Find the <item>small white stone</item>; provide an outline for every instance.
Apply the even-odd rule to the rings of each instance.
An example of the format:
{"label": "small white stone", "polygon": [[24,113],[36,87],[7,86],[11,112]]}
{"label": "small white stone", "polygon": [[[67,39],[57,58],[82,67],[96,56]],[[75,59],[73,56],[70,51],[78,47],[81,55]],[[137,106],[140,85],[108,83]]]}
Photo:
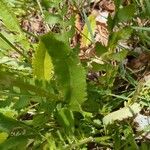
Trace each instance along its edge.
{"label": "small white stone", "polygon": [[150,116],[146,116],[144,115],[138,114],[134,120],[134,122],[138,123],[138,127],[139,125],[138,130],[143,130],[146,126],[150,125]]}
{"label": "small white stone", "polygon": [[[138,124],[138,125],[137,129],[136,127],[137,131],[141,131],[145,129],[146,127],[150,126],[150,116],[146,116],[141,114],[139,114],[135,117],[134,122]],[[147,131],[141,135],[145,136],[147,139],[150,139],[150,131]]]}

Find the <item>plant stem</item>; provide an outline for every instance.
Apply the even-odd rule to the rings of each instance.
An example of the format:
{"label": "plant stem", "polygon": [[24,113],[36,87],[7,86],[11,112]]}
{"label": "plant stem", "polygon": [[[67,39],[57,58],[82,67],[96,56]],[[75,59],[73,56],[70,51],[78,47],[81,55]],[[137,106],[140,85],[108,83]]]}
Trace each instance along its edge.
{"label": "plant stem", "polygon": [[70,146],[69,145],[70,149],[72,149],[81,145],[94,141],[94,138],[92,137],[88,137],[90,138],[86,138],[82,140],[77,143],[73,144]]}
{"label": "plant stem", "polygon": [[[39,0],[36,0],[37,3],[39,8],[42,15],[43,20],[44,18],[44,13],[41,5]],[[48,24],[46,22],[45,24],[47,32],[50,31],[50,28]]]}
{"label": "plant stem", "polygon": [[111,147],[113,146],[109,143],[107,143],[103,142],[112,138],[108,136],[105,137],[98,137],[92,138],[94,137],[89,137],[79,141],[78,143],[72,144],[65,147],[64,149],[73,149],[80,146],[84,144],[86,144],[90,142],[100,143],[106,146],[106,145],[110,147]]}
{"label": "plant stem", "polygon": [[23,29],[22,29],[25,33],[33,37],[37,40],[39,40],[38,36],[37,36],[34,34]]}
{"label": "plant stem", "polygon": [[1,33],[0,32],[0,37],[11,47],[22,56],[30,63],[31,62],[29,58],[24,54],[15,46]]}
{"label": "plant stem", "polygon": [[37,3],[39,8],[42,15],[43,16],[44,15],[42,7],[39,0],[36,0]]}

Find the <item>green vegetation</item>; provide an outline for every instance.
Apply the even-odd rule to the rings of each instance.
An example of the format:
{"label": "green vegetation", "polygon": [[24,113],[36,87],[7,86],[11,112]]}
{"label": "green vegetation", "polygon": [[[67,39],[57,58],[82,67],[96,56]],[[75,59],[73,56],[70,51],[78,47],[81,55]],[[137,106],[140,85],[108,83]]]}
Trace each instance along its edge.
{"label": "green vegetation", "polygon": [[[114,0],[112,4],[113,8],[107,8],[108,16],[107,21],[103,23],[96,21],[97,14],[93,12],[97,5],[101,7],[105,4],[91,0],[38,0],[34,1],[28,0],[1,0],[0,3],[0,102],[0,150],[18,150],[23,149],[48,150],[78,149],[85,150],[104,149],[127,150],[150,150],[150,145],[149,141],[150,135],[150,124],[139,131],[134,119],[137,114],[142,112],[150,117],[150,64],[150,37],[149,39],[150,31],[150,4],[149,0],[134,0],[132,1]],[[97,40],[95,34],[101,34],[96,32],[98,24],[100,28],[105,28],[107,31],[104,37]],[[88,56],[85,54],[90,51]],[[81,57],[82,52],[84,53]]]}

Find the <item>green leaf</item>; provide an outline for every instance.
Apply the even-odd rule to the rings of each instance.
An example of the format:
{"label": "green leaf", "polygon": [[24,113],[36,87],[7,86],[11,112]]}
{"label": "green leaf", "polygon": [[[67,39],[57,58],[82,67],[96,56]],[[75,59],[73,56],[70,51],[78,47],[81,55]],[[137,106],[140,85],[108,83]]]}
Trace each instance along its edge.
{"label": "green leaf", "polygon": [[69,45],[65,44],[60,38],[60,35],[50,33],[41,37],[41,41],[44,45],[47,51],[51,57],[54,68],[56,79],[56,80],[58,83],[60,89],[60,93],[65,100],[70,105],[71,109],[76,110],[80,110],[80,104],[85,100],[86,94],[86,77],[85,72],[81,64],[77,55],[72,51],[70,49]]}
{"label": "green leaf", "polygon": [[123,60],[124,60],[124,59],[127,55],[128,51],[124,49],[120,51],[121,52],[111,54],[110,57],[111,58],[119,62]]}
{"label": "green leaf", "polygon": [[11,9],[9,5],[8,5],[6,0],[2,0],[1,2],[0,0],[0,18],[3,22],[4,24],[7,28],[8,29],[13,32],[15,33],[16,41],[16,42],[20,42],[23,47],[23,48],[28,49],[30,48],[30,44],[27,40],[25,35],[24,34],[21,29],[18,21]]}
{"label": "green leaf", "polygon": [[108,26],[108,30],[111,32],[113,29],[115,25],[116,21],[116,17],[112,18],[112,17],[109,13],[107,22]]}
{"label": "green leaf", "polygon": [[126,107],[123,108],[117,111],[111,113],[107,115],[103,118],[103,122],[105,125],[112,124],[114,121],[126,119],[130,117],[132,117],[136,114],[140,112],[141,110],[140,104],[136,103],[133,104],[133,105]]}
{"label": "green leaf", "polygon": [[4,142],[7,138],[9,136],[8,133],[4,132],[0,132],[0,144]]}
{"label": "green leaf", "polygon": [[1,0],[3,1],[0,1],[0,7],[1,5],[0,9],[0,13],[1,11],[0,16],[0,20],[1,18],[7,28],[11,30],[12,31],[17,32],[15,33],[19,32],[20,34],[21,30],[19,24],[19,23],[16,18],[15,16],[11,11],[11,10],[7,5],[6,1],[5,0]]}
{"label": "green leaf", "polygon": [[147,140],[147,142],[142,142],[140,148],[140,150],[149,150],[150,146],[150,144]]}
{"label": "green leaf", "polygon": [[[82,105],[82,109],[87,112],[96,113],[98,112],[100,107],[99,103],[95,101],[93,99],[91,100],[86,100]],[[92,100],[93,100],[93,101],[92,102]]]}
{"label": "green leaf", "polygon": [[9,117],[7,117],[1,113],[0,114],[0,131],[8,133],[13,132],[13,134],[17,134],[19,132],[21,134],[27,133],[30,134],[34,134],[35,132],[31,127],[27,125],[22,122],[16,120]]}
{"label": "green leaf", "polygon": [[1,51],[4,52],[9,49],[11,48],[0,36],[0,53]]}
{"label": "green leaf", "polygon": [[1,144],[0,145],[0,149],[3,150],[11,150],[9,149],[14,150],[19,150],[21,147],[22,150],[26,150],[26,146],[29,139],[33,138],[33,136],[27,135],[20,135],[22,136],[11,137],[6,140]]}
{"label": "green leaf", "polygon": [[48,10],[51,6],[53,3],[52,1],[50,4],[49,0],[42,0],[41,2],[42,6],[46,8]]}
{"label": "green leaf", "polygon": [[92,70],[96,72],[101,71],[105,71],[106,69],[106,64],[101,64],[94,62],[92,62],[91,66],[92,64]]}
{"label": "green leaf", "polygon": [[12,109],[12,105],[10,104],[9,106],[0,108],[0,113],[4,114],[6,116],[11,118],[15,118],[18,114],[16,110]]}
{"label": "green leaf", "polygon": [[135,11],[136,11],[135,6],[136,5],[132,4],[127,6],[126,6],[118,10],[117,16],[118,20],[118,22],[124,22],[129,20],[133,18]]}
{"label": "green leaf", "polygon": [[29,83],[17,78],[16,79],[16,75],[15,77],[14,74],[8,72],[4,72],[0,71],[0,86],[3,90],[3,88],[6,89],[10,89],[10,87],[14,87],[14,86],[18,87],[23,90],[32,92],[36,95],[43,97],[45,97],[49,98],[53,100],[58,100],[56,95],[52,94],[44,89],[36,85],[29,84]]}
{"label": "green leaf", "polygon": [[99,57],[100,56],[106,52],[107,52],[107,48],[100,43],[96,43],[95,47],[96,53]]}
{"label": "green leaf", "polygon": [[90,14],[88,18],[84,12],[85,21],[85,24],[83,28],[81,40],[81,45],[84,47],[86,47],[90,45],[92,41],[93,43],[94,41],[94,34],[96,27],[96,18],[95,20],[96,17],[95,16],[91,14],[91,16]]}
{"label": "green leaf", "polygon": [[117,10],[120,6],[122,2],[122,0],[114,0],[115,7]]}
{"label": "green leaf", "polygon": [[43,114],[39,114],[33,117],[33,126],[36,127],[40,127],[40,128],[44,126],[42,125],[45,125],[49,119],[49,116],[44,113]]}
{"label": "green leaf", "polygon": [[108,48],[111,50],[109,51],[113,51],[116,47],[118,43],[120,40],[124,40],[129,38],[133,30],[133,29],[129,27],[126,27],[122,29],[117,32],[113,32],[109,37],[109,39]]}
{"label": "green leaf", "polygon": [[60,125],[68,132],[72,132],[73,134],[74,130],[74,118],[73,114],[71,110],[67,108],[60,108],[62,109],[58,109],[56,117],[57,117],[57,120]]}
{"label": "green leaf", "polygon": [[[20,96],[18,100],[14,105],[14,107],[16,110],[20,110],[28,106],[30,102],[30,98],[28,97],[31,97],[29,93],[25,93],[27,94],[27,96],[21,95]],[[23,91],[22,93],[24,94]],[[18,95],[19,97],[19,94]]]}
{"label": "green leaf", "polygon": [[149,0],[145,0],[146,13],[147,16],[150,17],[150,1]]}
{"label": "green leaf", "polygon": [[53,67],[50,56],[49,56],[43,43],[41,41],[37,49],[36,50],[32,63],[33,71],[33,75],[38,79],[46,80],[50,80],[52,78],[53,74]]}
{"label": "green leaf", "polygon": [[135,29],[136,30],[149,31],[150,31],[150,27],[140,27],[132,26],[131,28]]}
{"label": "green leaf", "polygon": [[48,24],[53,25],[58,24],[56,23],[60,23],[64,20],[62,20],[60,15],[55,14],[45,13],[45,20]]}

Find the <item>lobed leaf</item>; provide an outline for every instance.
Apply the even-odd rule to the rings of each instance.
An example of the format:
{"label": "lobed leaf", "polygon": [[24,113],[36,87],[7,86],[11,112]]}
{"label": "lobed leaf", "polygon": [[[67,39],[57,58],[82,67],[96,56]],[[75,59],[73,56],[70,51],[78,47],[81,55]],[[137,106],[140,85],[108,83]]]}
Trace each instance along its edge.
{"label": "lobed leaf", "polygon": [[108,49],[109,47],[110,51],[113,51],[116,47],[120,40],[124,40],[129,38],[130,37],[132,32],[133,32],[133,29],[129,27],[125,27],[116,32],[114,32],[109,36]]}
{"label": "lobed leaf", "polygon": [[30,133],[30,134],[35,132],[35,130],[31,128],[31,127],[20,121],[18,121],[9,117],[7,117],[1,113],[0,114],[0,131],[8,133],[14,132],[14,133],[19,131],[21,133],[19,134],[24,134],[24,132],[26,133]]}
{"label": "lobed leaf", "polygon": [[119,62],[124,60],[124,59],[127,55],[128,51],[124,49],[123,48],[120,52],[111,54],[110,57],[111,58]]}
{"label": "lobed leaf", "polygon": [[54,100],[58,100],[56,95],[52,94],[46,90],[36,85],[30,84],[29,83],[18,78],[14,76],[14,74],[8,72],[0,71],[0,88],[10,89],[10,88],[14,87],[14,86],[26,91],[29,91],[41,97],[45,97],[50,98]]}
{"label": "lobed leaf", "polygon": [[112,124],[114,121],[126,119],[130,117],[132,117],[136,114],[140,112],[141,110],[140,104],[136,103],[133,104],[133,105],[126,107],[123,108],[117,111],[111,113],[107,115],[103,118],[103,122],[105,125]]}
{"label": "lobed leaf", "polygon": [[41,41],[44,45],[47,51],[51,57],[52,58],[52,62],[54,66],[55,76],[56,76],[56,80],[58,83],[60,90],[60,91],[66,102],[70,104],[71,109],[75,110],[79,110],[81,109],[80,106],[83,102],[85,100],[86,94],[86,77],[85,72],[81,64],[77,55],[78,54],[76,54],[70,50],[69,46],[56,34],[48,33],[50,34],[45,35],[41,37]]}
{"label": "lobed leaf", "polygon": [[118,20],[118,22],[122,22],[127,21],[133,18],[134,14],[136,10],[134,5],[132,4],[127,6],[126,6],[118,10],[117,16]]}

